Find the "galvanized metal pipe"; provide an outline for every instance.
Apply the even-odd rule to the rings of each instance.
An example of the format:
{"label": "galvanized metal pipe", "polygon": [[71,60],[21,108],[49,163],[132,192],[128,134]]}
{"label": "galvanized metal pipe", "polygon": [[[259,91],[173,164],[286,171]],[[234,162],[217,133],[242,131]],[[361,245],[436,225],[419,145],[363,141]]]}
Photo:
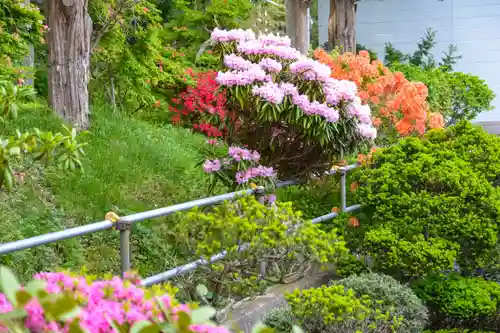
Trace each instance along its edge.
{"label": "galvanized metal pipe", "polygon": [[346,172],[342,170],[340,173],[340,212],[345,212],[347,203],[346,205],[347,197],[346,199],[347,194],[346,187]]}
{"label": "galvanized metal pipe", "polygon": [[131,253],[130,242],[130,235],[131,231],[130,228],[126,228],[122,230],[120,230],[120,253],[121,265],[121,269],[122,277],[127,271],[128,273],[131,269],[131,261],[130,257]]}
{"label": "galvanized metal pipe", "polygon": [[120,218],[120,222],[125,223],[134,223],[145,220],[158,217],[171,215],[171,214],[191,209],[195,207],[200,207],[212,205],[225,201],[230,200],[246,195],[252,194],[254,190],[248,189],[250,190],[244,190],[201,199],[166,207],[144,212],[133,214],[126,216]]}
{"label": "galvanized metal pipe", "polygon": [[0,244],[0,255],[2,255],[26,249],[67,239],[109,229],[110,229],[114,226],[113,222],[105,220],[103,221],[86,225],[46,234],[4,244]]}
{"label": "galvanized metal pipe", "polygon": [[[141,286],[150,286],[170,279],[184,274],[192,271],[196,269],[201,266],[208,265],[206,264],[217,262],[223,259],[227,256],[227,250],[212,256],[209,260],[204,259],[200,259],[190,263],[180,266],[144,279],[140,282]],[[239,247],[238,251],[243,251],[247,249],[249,245],[248,244],[244,244]]]}

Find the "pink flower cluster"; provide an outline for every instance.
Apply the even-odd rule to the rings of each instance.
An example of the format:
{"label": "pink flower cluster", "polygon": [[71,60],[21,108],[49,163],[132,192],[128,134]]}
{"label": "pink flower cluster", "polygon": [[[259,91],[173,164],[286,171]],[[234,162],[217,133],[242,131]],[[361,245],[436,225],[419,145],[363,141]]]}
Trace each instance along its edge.
{"label": "pink flower cluster", "polygon": [[[111,324],[112,322],[130,327],[139,321],[148,320],[154,322],[163,322],[167,320],[161,310],[162,306],[169,311],[172,318],[176,321],[176,314],[180,312],[190,313],[190,307],[184,304],[177,304],[174,299],[167,295],[147,297],[144,289],[138,286],[136,281],[123,280],[117,277],[110,280],[97,280],[90,283],[85,277],[72,275],[65,273],[42,273],[35,275],[35,279],[46,281],[45,290],[50,294],[57,294],[64,293],[75,298],[81,309],[77,316],[81,328],[91,333],[111,333],[115,331]],[[49,321],[45,318],[44,311],[38,300],[35,298],[28,302],[25,308],[27,315],[24,326],[29,330],[35,332],[68,332],[72,320],[62,323],[53,321]],[[189,326],[190,332],[217,333],[230,333],[225,328],[201,324]],[[4,295],[0,293],[0,313],[6,313],[14,309]]]}
{"label": "pink flower cluster", "polygon": [[229,54],[231,55],[225,55],[224,58],[224,65],[229,68],[236,70],[240,70],[244,71],[250,69],[254,64],[251,62],[241,57],[234,54]]}
{"label": "pink flower cluster", "polygon": [[325,118],[329,122],[336,122],[339,118],[339,113],[335,108],[331,107],[326,104],[315,101],[311,102],[310,101],[308,96],[300,94],[297,89],[293,84],[287,83],[277,84],[272,82],[268,82],[261,86],[254,86],[252,90],[253,94],[260,97],[269,102],[275,104],[281,104],[285,96],[291,96],[292,103],[301,108],[304,113],[308,115],[317,115]]}
{"label": "pink flower cluster", "polygon": [[282,69],[282,64],[277,61],[270,58],[264,58],[259,62],[259,66],[263,69],[269,71],[267,72],[275,73],[280,72]]}
{"label": "pink flower cluster", "polygon": [[221,164],[220,160],[206,160],[203,165],[203,169],[205,173],[212,173],[220,170],[221,168]]}
{"label": "pink flower cluster", "polygon": [[317,80],[322,82],[326,81],[330,78],[331,70],[329,66],[321,63],[315,60],[308,58],[304,58],[306,59],[301,59],[295,62],[290,65],[290,71],[293,73],[302,75],[306,80]]}
{"label": "pink flower cluster", "polygon": [[328,78],[323,84],[322,89],[326,99],[327,103],[334,105],[338,105],[342,101],[352,101],[356,98],[357,94],[357,88],[356,84],[352,81],[346,80],[339,80],[332,78]]}
{"label": "pink flower cluster", "polygon": [[211,34],[211,40],[215,42],[243,41],[255,39],[255,35],[253,31],[249,30],[238,29],[232,30],[227,30],[215,28]]}
{"label": "pink flower cluster", "polygon": [[227,158],[222,161],[218,159],[212,160],[206,160],[203,165],[203,169],[205,173],[212,173],[221,170],[224,166],[228,166],[235,162],[246,161],[257,162],[260,160],[260,156],[259,152],[255,151],[251,151],[247,149],[234,146],[230,146],[228,152],[229,158]]}
{"label": "pink flower cluster", "polygon": [[259,152],[255,151],[251,151],[247,149],[233,146],[232,145],[229,149],[228,153],[230,157],[234,159],[236,162],[240,162],[242,160],[258,162],[260,160],[260,156]]}
{"label": "pink flower cluster", "polygon": [[257,81],[270,81],[271,77],[257,64],[252,64],[252,66],[246,70],[240,71],[218,72],[216,80],[218,84],[230,87],[235,86],[239,86],[252,84]]}
{"label": "pink flower cluster", "polygon": [[250,179],[261,177],[275,177],[276,173],[272,167],[269,167],[260,166],[256,167],[252,167],[246,170],[237,172],[236,177],[235,175],[236,181],[239,184],[247,183]]}
{"label": "pink flower cluster", "polygon": [[254,86],[252,89],[252,95],[258,96],[267,101],[274,104],[281,104],[285,95],[283,90],[280,85],[273,82],[267,82],[261,86]]}
{"label": "pink flower cluster", "polygon": [[291,46],[291,40],[287,35],[283,36],[275,35],[272,33],[268,34],[259,36],[259,41],[261,41],[263,45],[267,45],[286,46]]}
{"label": "pink flower cluster", "polygon": [[240,42],[237,47],[238,52],[242,53],[246,55],[273,55],[279,57],[283,59],[294,60],[299,59],[301,56],[299,51],[293,48],[288,46],[278,45],[267,45],[259,40],[249,40],[245,42]]}

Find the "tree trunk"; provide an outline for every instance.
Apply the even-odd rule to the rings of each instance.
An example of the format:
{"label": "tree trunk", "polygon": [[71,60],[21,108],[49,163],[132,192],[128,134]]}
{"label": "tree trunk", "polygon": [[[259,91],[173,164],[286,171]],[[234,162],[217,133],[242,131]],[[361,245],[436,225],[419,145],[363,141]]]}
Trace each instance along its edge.
{"label": "tree trunk", "polygon": [[48,8],[48,21],[49,31],[48,35],[49,53],[49,102],[58,114],[78,127],[83,128],[89,128],[89,102],[88,89],[90,58],[90,47],[92,23],[87,11],[88,0],[47,0]]}
{"label": "tree trunk", "polygon": [[329,45],[334,48],[339,47],[341,52],[356,52],[355,19],[355,0],[330,0],[330,13],[328,25]]}
{"label": "tree trunk", "polygon": [[298,50],[303,54],[307,54],[309,50],[308,29],[308,23],[307,10],[309,6],[309,1],[305,0],[286,0],[286,33],[290,38],[292,42],[292,46]]}

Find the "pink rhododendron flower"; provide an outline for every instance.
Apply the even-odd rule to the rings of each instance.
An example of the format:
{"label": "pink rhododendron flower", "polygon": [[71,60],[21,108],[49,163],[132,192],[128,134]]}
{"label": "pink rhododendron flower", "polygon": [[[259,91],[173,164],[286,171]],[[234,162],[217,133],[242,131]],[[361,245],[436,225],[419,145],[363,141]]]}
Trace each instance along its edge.
{"label": "pink rhododendron flower", "polygon": [[306,80],[313,80],[326,81],[330,78],[331,70],[329,66],[321,63],[315,60],[308,58],[302,59],[295,62],[290,65],[290,71],[293,73],[302,75]]}
{"label": "pink rhododendron flower", "polygon": [[207,173],[212,173],[220,170],[221,168],[221,164],[219,160],[215,160],[211,161],[212,160],[206,160],[204,164],[203,163],[203,168],[206,174]]}
{"label": "pink rhododendron flower", "polygon": [[226,30],[215,28],[211,34],[211,40],[215,42],[243,41],[255,39],[255,34],[250,30],[244,30],[240,29],[232,30]]}
{"label": "pink rhododendron flower", "polygon": [[284,93],[282,89],[281,89],[279,85],[273,82],[268,82],[263,85],[259,87],[260,86],[254,86],[252,89],[252,95],[258,96],[267,101],[274,104],[278,104],[282,103],[284,97]]}
{"label": "pink rhododendron flower", "polygon": [[247,182],[251,179],[259,177],[274,177],[277,175],[272,167],[257,166],[259,167],[253,167],[248,169],[244,171],[241,171],[236,174],[235,179],[238,184],[242,184]]}
{"label": "pink rhododendron flower", "polygon": [[249,61],[241,57],[234,54],[229,54],[231,55],[225,55],[224,58],[224,65],[229,68],[236,70],[247,70],[251,68],[253,64]]}
{"label": "pink rhododendron flower", "polygon": [[277,61],[273,59],[269,58],[264,58],[259,62],[259,66],[263,69],[269,71],[267,72],[275,73],[280,72],[282,69],[282,65]]}
{"label": "pink rhododendron flower", "polygon": [[256,151],[251,151],[247,149],[234,146],[230,146],[229,149],[228,153],[230,157],[232,157],[235,161],[239,162],[242,160],[244,160],[258,162],[260,158],[260,154]]}

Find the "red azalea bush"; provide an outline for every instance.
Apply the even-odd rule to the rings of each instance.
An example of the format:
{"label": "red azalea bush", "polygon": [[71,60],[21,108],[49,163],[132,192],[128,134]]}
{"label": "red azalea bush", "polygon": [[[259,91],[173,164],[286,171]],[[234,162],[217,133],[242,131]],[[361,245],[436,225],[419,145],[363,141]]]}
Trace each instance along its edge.
{"label": "red azalea bush", "polygon": [[220,130],[217,125],[225,121],[228,114],[226,107],[226,91],[222,89],[216,81],[217,72],[212,71],[196,73],[192,69],[188,69],[188,75],[197,83],[193,86],[190,86],[176,98],[172,99],[174,106],[169,107],[170,111],[174,113],[172,119],[172,123],[189,125],[195,130],[204,133],[209,137],[222,137],[225,133],[224,129]]}

